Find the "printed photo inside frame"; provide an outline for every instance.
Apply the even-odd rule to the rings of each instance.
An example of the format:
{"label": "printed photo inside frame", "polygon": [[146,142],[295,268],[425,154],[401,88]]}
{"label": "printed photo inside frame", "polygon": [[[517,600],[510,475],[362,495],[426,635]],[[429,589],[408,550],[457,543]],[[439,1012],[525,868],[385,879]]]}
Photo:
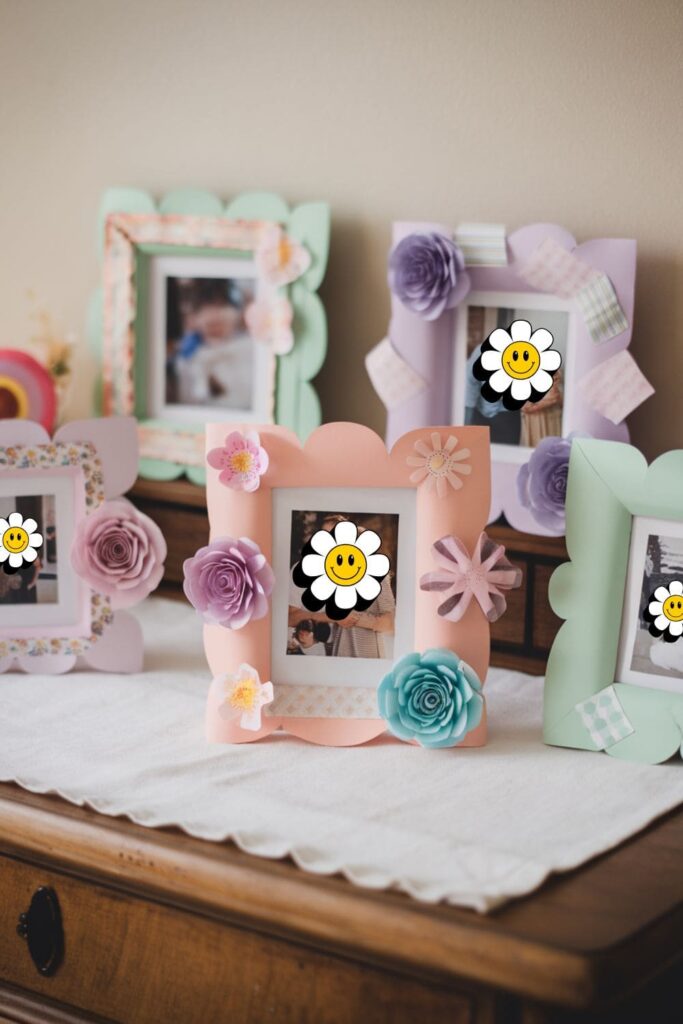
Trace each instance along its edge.
{"label": "printed photo inside frame", "polygon": [[581,436],[628,441],[625,419],[653,391],[628,352],[633,314],[636,249],[634,240],[602,238],[579,245],[565,229],[551,224],[532,224],[507,235],[502,225],[462,225],[454,231],[438,224],[397,223],[388,264],[393,312],[387,338],[368,355],[367,366],[374,385],[388,409],[387,443],[406,431],[436,418],[445,423],[488,426],[491,431],[493,475],[489,522],[503,514],[514,528],[533,533],[563,533],[562,518],[540,513],[524,481],[558,438]]}
{"label": "printed photo inside frame", "polygon": [[329,208],[324,202],[305,203],[291,209],[280,197],[267,193],[246,193],[226,205],[209,193],[186,189],[168,194],[157,206],[147,192],[116,188],[105,193],[100,217],[103,237],[103,282],[91,305],[90,333],[101,364],[100,404],[103,414],[135,414],[140,422],[141,475],[164,480],[184,474],[197,483],[205,482],[203,424],[210,420],[284,424],[304,438],[320,421],[319,401],[311,383],[323,363],[326,349],[326,317],[317,292],[325,272],[329,238]]}
{"label": "printed photo inside frame", "polygon": [[505,610],[504,590],[519,583],[518,573],[482,532],[489,503],[490,464],[487,431],[478,427],[456,429],[437,427],[411,432],[398,440],[390,453],[375,433],[357,424],[335,423],[318,428],[303,445],[290,431],[270,425],[243,433],[211,422],[206,429],[209,468],[207,492],[212,541],[184,564],[186,596],[206,621],[205,647],[213,678],[207,706],[207,734],[211,742],[242,742],[262,738],[278,728],[321,745],[355,745],[388,730],[403,740],[434,747],[481,745],[487,736],[483,686],[489,660],[489,624]]}
{"label": "printed photo inside frame", "polygon": [[24,420],[0,421],[0,671],[17,669],[34,673],[64,673],[79,663],[107,671],[132,672],[142,668],[143,637],[138,622],[124,610],[143,599],[160,582],[167,547],[156,524],[121,497],[136,479],[138,455],[135,419],[113,416],[107,419],[72,422],[60,428],[52,439],[41,424]]}
{"label": "printed photo inside frame", "polygon": [[544,699],[544,736],[547,743],[603,751],[619,758],[656,764],[681,751],[683,732],[683,451],[670,451],[648,466],[642,454],[629,445],[579,438],[572,444],[567,502],[567,547],[572,561],[559,567],[551,579],[549,594],[552,607],[565,622],[558,633],[549,658]]}

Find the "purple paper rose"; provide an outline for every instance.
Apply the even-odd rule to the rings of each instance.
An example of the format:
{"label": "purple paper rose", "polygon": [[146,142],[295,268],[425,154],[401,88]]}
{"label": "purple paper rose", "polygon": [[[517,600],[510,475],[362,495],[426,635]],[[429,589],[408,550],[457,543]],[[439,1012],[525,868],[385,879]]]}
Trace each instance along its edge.
{"label": "purple paper rose", "polygon": [[542,440],[533,451],[528,463],[522,466],[517,477],[517,488],[521,504],[530,511],[537,522],[542,526],[559,534],[565,532],[565,506],[569,461],[572,439],[552,436]]}
{"label": "purple paper rose", "polygon": [[71,553],[71,563],[76,573],[94,590],[109,597],[114,608],[124,608],[140,602],[157,587],[163,575],[167,546],[160,529],[149,517],[140,512],[125,499],[106,502],[78,523]]}
{"label": "purple paper rose", "polygon": [[438,319],[446,308],[453,308],[465,297],[470,288],[470,279],[465,269],[464,258],[458,246],[446,236],[434,232],[427,234],[414,233],[403,238],[390,253],[389,259],[388,280],[390,289],[405,306],[427,321]]}
{"label": "purple paper rose", "polygon": [[236,539],[225,537],[215,540],[184,562],[184,592],[189,601],[207,623],[218,624],[231,629],[240,629],[251,620],[263,618],[268,612],[268,598],[274,587],[274,574],[257,544],[247,538]]}

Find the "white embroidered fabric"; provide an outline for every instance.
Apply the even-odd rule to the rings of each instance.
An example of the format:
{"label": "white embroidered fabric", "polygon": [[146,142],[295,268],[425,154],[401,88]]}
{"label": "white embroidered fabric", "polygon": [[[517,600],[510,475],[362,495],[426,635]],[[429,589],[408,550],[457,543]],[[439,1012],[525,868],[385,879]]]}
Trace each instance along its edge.
{"label": "white embroidered fabric", "polygon": [[277,858],[290,854],[302,870],[324,874],[340,872],[360,887],[396,888],[426,902],[443,901],[484,911],[536,889],[551,872],[567,870],[616,845],[683,800],[683,765],[645,766],[620,762],[603,754],[544,747],[541,738],[542,680],[519,673],[493,669],[486,684],[491,742],[480,749],[428,751],[382,736],[366,746],[348,749],[322,748],[279,734],[259,743],[213,747],[204,741],[204,708],[209,679],[201,642],[201,624],[191,609],[180,603],[151,599],[136,609],[146,637],[146,672],[134,677],[82,671],[55,678],[13,673],[0,677],[0,778],[38,793],[51,793],[109,815],[124,815],[145,826],[177,825],[193,836],[217,842],[230,840],[252,855]]}

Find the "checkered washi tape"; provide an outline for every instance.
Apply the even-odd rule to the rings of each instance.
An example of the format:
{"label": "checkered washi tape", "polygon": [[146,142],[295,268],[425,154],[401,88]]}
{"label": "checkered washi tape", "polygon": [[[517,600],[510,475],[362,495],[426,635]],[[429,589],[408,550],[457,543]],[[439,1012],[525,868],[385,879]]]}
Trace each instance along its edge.
{"label": "checkered washi tape", "polygon": [[592,697],[577,704],[575,708],[597,748],[601,750],[606,749],[635,732],[618,699],[614,686],[610,685],[597,693]]}
{"label": "checkered washi tape", "polygon": [[519,272],[523,279],[533,287],[566,299],[572,298],[594,278],[600,274],[593,268],[589,267],[551,238],[546,238],[534,251]]}
{"label": "checkered washi tape", "polygon": [[366,369],[375,390],[387,409],[391,410],[397,406],[423,392],[427,386],[425,381],[406,361],[395,349],[389,338],[385,338],[369,352],[365,359]]}
{"label": "checkered washi tape", "polygon": [[575,297],[581,309],[587,327],[594,342],[607,341],[626,330],[629,325],[610,280],[604,274],[600,274],[581,289]]}

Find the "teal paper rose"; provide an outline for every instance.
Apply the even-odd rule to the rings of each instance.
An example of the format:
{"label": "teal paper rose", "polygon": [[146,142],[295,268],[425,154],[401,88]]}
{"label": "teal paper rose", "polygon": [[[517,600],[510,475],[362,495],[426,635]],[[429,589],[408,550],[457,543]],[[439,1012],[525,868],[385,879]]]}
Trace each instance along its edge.
{"label": "teal paper rose", "polygon": [[379,684],[378,691],[379,712],[391,732],[402,741],[416,741],[423,747],[437,748],[455,746],[480,723],[483,706],[482,686],[474,670],[448,649],[430,649],[422,654],[412,653],[399,660]]}

